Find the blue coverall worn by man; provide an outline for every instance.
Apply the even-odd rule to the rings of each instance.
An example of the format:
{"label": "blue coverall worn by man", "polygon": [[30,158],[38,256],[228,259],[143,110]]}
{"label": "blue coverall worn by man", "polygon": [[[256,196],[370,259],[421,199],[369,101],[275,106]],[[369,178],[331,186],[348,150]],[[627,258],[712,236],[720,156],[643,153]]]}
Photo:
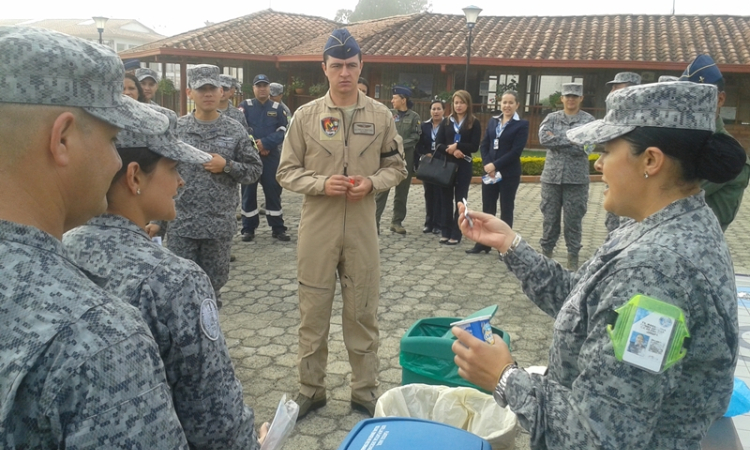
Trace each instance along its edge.
{"label": "blue coverall worn by man", "polygon": [[[268,224],[272,229],[272,237],[285,242],[290,240],[283,220],[281,202],[281,187],[275,178],[280,156],[280,146],[283,141],[287,127],[288,119],[280,103],[270,100],[270,80],[265,74],[257,74],[253,81],[253,90],[255,98],[243,101],[238,108],[243,111],[249,127],[253,130],[253,136],[263,161],[263,171],[259,182],[263,187],[265,198],[266,217]],[[255,232],[260,223],[257,199],[257,190],[258,182],[242,186],[242,240],[246,242],[254,240]]]}

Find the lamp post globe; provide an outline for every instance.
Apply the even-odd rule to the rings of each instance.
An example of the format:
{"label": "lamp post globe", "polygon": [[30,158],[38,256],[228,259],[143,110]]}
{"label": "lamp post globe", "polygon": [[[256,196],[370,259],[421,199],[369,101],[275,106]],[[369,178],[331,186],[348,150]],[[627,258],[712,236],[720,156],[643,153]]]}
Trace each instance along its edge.
{"label": "lamp post globe", "polygon": [[99,34],[99,44],[103,44],[102,36],[105,26],[105,25],[108,20],[108,18],[100,16],[96,16],[92,18],[95,22],[97,30]]}

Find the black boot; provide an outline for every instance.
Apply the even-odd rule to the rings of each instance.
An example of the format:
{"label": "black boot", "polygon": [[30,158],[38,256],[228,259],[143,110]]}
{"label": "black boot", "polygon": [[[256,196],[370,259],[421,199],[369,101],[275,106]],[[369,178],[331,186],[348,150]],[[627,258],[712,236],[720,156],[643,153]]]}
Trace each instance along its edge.
{"label": "black boot", "polygon": [[476,243],[474,247],[465,251],[468,254],[477,254],[482,252],[489,253],[491,247]]}

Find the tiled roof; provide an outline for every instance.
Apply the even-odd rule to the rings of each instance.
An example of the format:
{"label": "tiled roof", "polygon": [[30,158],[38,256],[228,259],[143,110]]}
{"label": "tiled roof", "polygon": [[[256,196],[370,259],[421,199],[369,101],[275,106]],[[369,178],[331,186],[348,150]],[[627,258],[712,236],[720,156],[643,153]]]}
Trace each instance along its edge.
{"label": "tiled roof", "polygon": [[[595,65],[615,62],[621,66],[631,62],[642,66],[686,63],[700,53],[708,53],[721,65],[750,65],[750,16],[639,15],[556,16],[480,16],[473,31],[472,56],[478,64],[511,61],[527,64],[560,65]],[[260,12],[162,40],[123,52],[123,56],[161,49],[160,53],[168,54],[170,48],[199,52],[223,52],[267,57],[283,61],[308,60],[313,56],[318,57],[331,30],[340,25],[323,18],[265,10]],[[466,28],[464,16],[426,13],[352,23],[346,26],[357,39],[365,57],[382,58],[409,58],[407,62],[455,63],[466,56]],[[259,33],[260,28],[278,30],[274,33]]]}
{"label": "tiled roof", "polygon": [[220,52],[253,55],[277,55],[303,42],[328,33],[337,27],[337,23],[324,18],[288,13],[280,13],[269,9],[233,19],[181,34],[119,53],[125,58],[130,54],[157,49],[169,49],[190,50],[200,52]]}
{"label": "tiled roof", "polygon": [[[75,36],[96,39],[98,38],[98,32],[94,22],[90,17],[86,19],[43,19],[39,20],[27,19],[0,19],[0,26],[8,26],[19,25],[43,28],[61,32]],[[107,19],[104,35],[104,39],[118,38],[123,39],[127,38],[143,42],[147,42],[164,38],[164,36],[156,32],[134,19]],[[133,31],[141,28],[144,32]]]}

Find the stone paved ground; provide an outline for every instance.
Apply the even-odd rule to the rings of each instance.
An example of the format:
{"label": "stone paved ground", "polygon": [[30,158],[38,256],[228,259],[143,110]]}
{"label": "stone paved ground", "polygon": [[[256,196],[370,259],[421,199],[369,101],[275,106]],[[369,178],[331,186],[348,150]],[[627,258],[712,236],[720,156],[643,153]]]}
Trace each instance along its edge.
{"label": "stone paved ground", "polygon": [[[409,198],[407,220],[403,223],[409,234],[402,236],[386,231],[380,237],[382,281],[379,316],[381,333],[380,359],[382,392],[400,385],[399,342],[406,329],[420,318],[441,316],[462,317],[496,302],[500,308],[492,323],[511,334],[514,356],[521,365],[546,365],[553,321],[527,300],[516,280],[498,259],[496,254],[467,255],[464,251],[474,244],[467,240],[454,247],[439,245],[435,235],[421,233],[424,215],[422,185],[413,185]],[[270,420],[283,393],[294,398],[298,389],[296,368],[298,313],[296,270],[296,245],[301,196],[284,191],[283,206],[292,241],[285,244],[272,239],[270,229],[263,222],[251,244],[235,240],[233,253],[237,258],[222,296],[225,305],[221,312],[221,322],[239,378],[243,384],[246,403],[255,409],[257,422]],[[366,417],[351,410],[349,385],[350,369],[342,338],[340,293],[336,293],[329,340],[328,405],[299,421],[286,449],[337,449],[353,426]],[[540,184],[522,184],[516,201],[515,228],[536,248],[541,235]],[[605,212],[600,208],[603,184],[591,183],[589,209],[584,221],[581,260],[589,258],[607,234],[604,225]],[[738,217],[726,234],[738,272],[748,273],[750,266],[750,248],[746,245],[750,230],[750,207],[746,201]],[[469,204],[479,209],[481,199],[480,185],[471,185]],[[566,251],[561,239],[553,256],[565,262]],[[528,449],[528,437],[520,433],[515,448]],[[392,207],[390,200],[381,224],[387,231]]]}

